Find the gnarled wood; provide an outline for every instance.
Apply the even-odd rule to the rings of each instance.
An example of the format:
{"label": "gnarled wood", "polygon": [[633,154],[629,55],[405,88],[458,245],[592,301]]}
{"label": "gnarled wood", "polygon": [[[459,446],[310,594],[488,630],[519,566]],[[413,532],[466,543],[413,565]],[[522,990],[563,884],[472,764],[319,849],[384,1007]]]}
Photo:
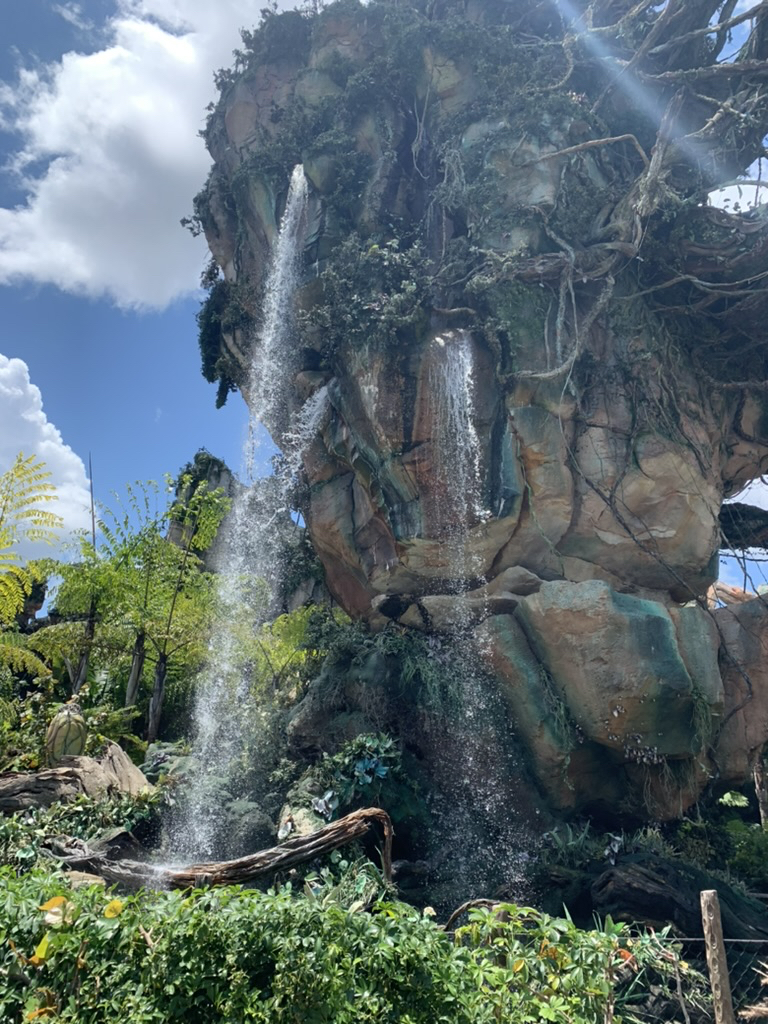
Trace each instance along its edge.
{"label": "gnarled wood", "polygon": [[392,876],[391,859],[393,828],[389,814],[378,808],[366,808],[354,812],[308,835],[289,839],[278,846],[231,861],[193,864],[182,868],[172,868],[128,860],[112,860],[90,848],[82,841],[68,837],[56,837],[49,840],[47,845],[54,855],[73,868],[91,871],[111,882],[135,889],[143,887],[180,889],[204,885],[241,884],[306,862],[365,836],[374,820],[382,826],[384,833],[382,867],[385,880],[390,881]]}
{"label": "gnarled wood", "polygon": [[620,863],[603,872],[591,885],[592,907],[602,916],[609,914],[617,918],[655,925],[671,923],[686,937],[703,936],[699,894],[702,890],[716,888],[719,895],[724,936],[730,939],[768,940],[768,914],[762,906],[725,882],[716,881],[705,872],[688,865],[677,865],[653,856],[642,863]]}

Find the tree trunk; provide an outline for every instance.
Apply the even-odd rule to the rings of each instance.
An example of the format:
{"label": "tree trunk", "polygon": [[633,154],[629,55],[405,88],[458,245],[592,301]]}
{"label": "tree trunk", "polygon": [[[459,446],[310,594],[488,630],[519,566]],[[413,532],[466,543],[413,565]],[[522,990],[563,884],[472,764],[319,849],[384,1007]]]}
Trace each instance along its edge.
{"label": "tree trunk", "polygon": [[80,840],[64,836],[51,837],[46,845],[72,869],[93,871],[107,880],[134,889],[150,886],[154,888],[186,888],[203,885],[239,884],[301,864],[365,836],[374,820],[384,829],[384,842],[382,854],[382,871],[386,880],[391,881],[391,852],[393,832],[391,820],[386,812],[378,808],[368,808],[356,811],[308,835],[287,840],[278,846],[231,861],[194,864],[180,869],[171,869],[129,860],[110,860],[109,856],[92,850]]}
{"label": "tree trunk", "polygon": [[720,900],[723,930],[726,938],[768,941],[768,913],[763,905],[732,886],[690,865],[676,864],[652,855],[640,862],[627,862],[618,864],[603,872],[591,885],[592,908],[602,916],[609,914],[617,918],[656,926],[672,922],[684,936],[697,937],[703,936],[699,895],[702,890],[716,889]]}
{"label": "tree trunk", "polygon": [[152,696],[150,702],[146,739],[150,743],[157,739],[162,711],[167,671],[168,655],[162,652],[158,657],[155,670]]}
{"label": "tree trunk", "polygon": [[127,685],[124,706],[128,707],[135,704],[145,660],[146,654],[145,646],[146,636],[144,631],[140,631],[136,636],[133,649],[131,667]]}
{"label": "tree trunk", "polygon": [[95,633],[96,617],[96,609],[95,602],[91,600],[85,632],[85,646],[80,658],[76,676],[73,682],[73,695],[78,695],[86,681],[88,670],[90,653]]}

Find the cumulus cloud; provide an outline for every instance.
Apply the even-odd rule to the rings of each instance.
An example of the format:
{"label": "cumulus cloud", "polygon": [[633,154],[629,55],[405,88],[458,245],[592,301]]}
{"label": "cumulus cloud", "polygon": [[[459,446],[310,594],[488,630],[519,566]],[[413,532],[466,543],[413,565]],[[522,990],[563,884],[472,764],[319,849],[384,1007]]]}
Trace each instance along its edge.
{"label": "cumulus cloud", "polygon": [[[82,460],[63,440],[61,433],[48,419],[43,409],[41,392],[30,380],[27,364],[22,359],[6,357],[0,353],[0,474],[9,469],[20,451],[26,456],[34,455],[43,460],[51,474],[50,481],[55,485],[58,501],[49,505],[64,521],[63,535],[74,530],[88,528],[90,523],[88,478]],[[25,547],[21,554],[25,556],[45,554],[36,547]]]}
{"label": "cumulus cloud", "polygon": [[[118,0],[117,13],[102,26],[103,49],[87,54],[69,52],[53,65],[23,67],[14,83],[0,84],[0,123],[21,139],[11,167],[26,194],[26,202],[13,209],[0,209],[0,284],[28,281],[53,284],[68,292],[109,297],[122,307],[159,308],[196,288],[205,257],[204,242],[192,239],[178,223],[192,208],[192,199],[205,180],[210,161],[198,132],[204,123],[205,107],[215,96],[212,71],[232,63],[232,51],[239,43],[238,28],[254,26],[259,4],[243,0]],[[64,3],[56,9],[71,20],[82,16],[78,3]]]}

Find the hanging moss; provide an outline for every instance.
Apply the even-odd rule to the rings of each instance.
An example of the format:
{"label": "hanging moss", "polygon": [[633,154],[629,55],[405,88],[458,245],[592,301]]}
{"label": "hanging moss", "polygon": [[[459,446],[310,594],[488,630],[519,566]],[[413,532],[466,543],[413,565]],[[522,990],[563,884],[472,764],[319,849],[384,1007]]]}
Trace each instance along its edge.
{"label": "hanging moss", "polygon": [[314,331],[322,330],[325,341],[325,358],[330,359],[338,344],[355,338],[361,345],[387,343],[423,328],[428,321],[430,278],[424,253],[419,243],[402,248],[398,239],[380,243],[352,235],[339,246],[327,270],[322,274],[323,298],[304,319],[304,326]]}
{"label": "hanging moss", "polygon": [[207,381],[218,384],[216,407],[220,408],[225,404],[229,394],[237,389],[242,373],[239,366],[223,344],[223,334],[239,328],[246,330],[252,325],[252,319],[239,300],[237,286],[220,279],[213,284],[196,317],[198,325],[198,339],[202,363],[202,374]]}

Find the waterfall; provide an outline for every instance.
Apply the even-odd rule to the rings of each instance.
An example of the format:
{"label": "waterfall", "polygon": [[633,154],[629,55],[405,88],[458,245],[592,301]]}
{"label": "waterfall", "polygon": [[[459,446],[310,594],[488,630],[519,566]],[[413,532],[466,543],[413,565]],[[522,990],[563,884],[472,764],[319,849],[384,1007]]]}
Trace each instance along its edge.
{"label": "waterfall", "polygon": [[437,535],[445,538],[451,549],[451,576],[459,589],[472,568],[467,550],[469,528],[481,515],[481,483],[480,444],[475,424],[472,339],[469,331],[459,331],[454,335],[438,336],[433,343],[439,349],[438,358],[431,366],[429,377],[430,391],[434,405],[433,442],[436,475],[441,487],[441,499],[437,505],[434,528]]}
{"label": "waterfall", "polygon": [[[440,872],[447,879],[461,879],[455,898],[466,898],[466,881],[471,879],[478,893],[489,891],[503,876],[519,890],[525,887],[525,865],[532,840],[527,828],[506,803],[510,776],[519,776],[520,770],[501,725],[506,720],[505,709],[494,684],[488,649],[471,628],[475,618],[468,609],[462,617],[460,600],[469,586],[478,587],[484,583],[482,555],[472,551],[470,533],[486,518],[483,509],[482,451],[476,426],[473,342],[470,331],[450,332],[433,340],[436,347],[428,378],[432,411],[432,457],[439,498],[435,504],[431,532],[442,541],[448,580],[446,589],[456,596],[457,608],[453,655],[454,707],[446,710],[446,740],[455,769],[447,786],[433,794],[432,807],[440,826]],[[487,824],[477,829],[482,807]]]}
{"label": "waterfall", "polygon": [[[245,769],[245,751],[253,756],[253,744],[258,742],[260,709],[252,699],[238,659],[238,639],[233,624],[242,619],[242,607],[248,606],[253,630],[270,617],[281,575],[281,525],[290,527],[286,495],[277,477],[253,481],[259,425],[273,421],[286,397],[286,386],[293,364],[291,349],[294,292],[299,281],[308,192],[304,171],[299,164],[294,170],[267,277],[261,330],[255,336],[248,392],[250,417],[244,456],[247,486],[239,486],[228,518],[217,564],[218,618],[209,645],[209,666],[197,684],[193,729],[194,760],[178,815],[169,832],[172,855],[187,862],[233,854],[228,835],[233,823],[226,806],[231,799],[234,771]],[[304,436],[290,447],[306,444]]]}
{"label": "waterfall", "polygon": [[254,455],[258,445],[256,432],[259,425],[270,421],[286,398],[285,387],[291,360],[288,343],[293,319],[292,299],[301,271],[301,240],[305,227],[308,192],[307,179],[300,163],[293,170],[285,209],[280,226],[265,287],[262,330],[252,358],[249,386],[249,435],[245,455],[246,467],[249,473],[253,472]]}

